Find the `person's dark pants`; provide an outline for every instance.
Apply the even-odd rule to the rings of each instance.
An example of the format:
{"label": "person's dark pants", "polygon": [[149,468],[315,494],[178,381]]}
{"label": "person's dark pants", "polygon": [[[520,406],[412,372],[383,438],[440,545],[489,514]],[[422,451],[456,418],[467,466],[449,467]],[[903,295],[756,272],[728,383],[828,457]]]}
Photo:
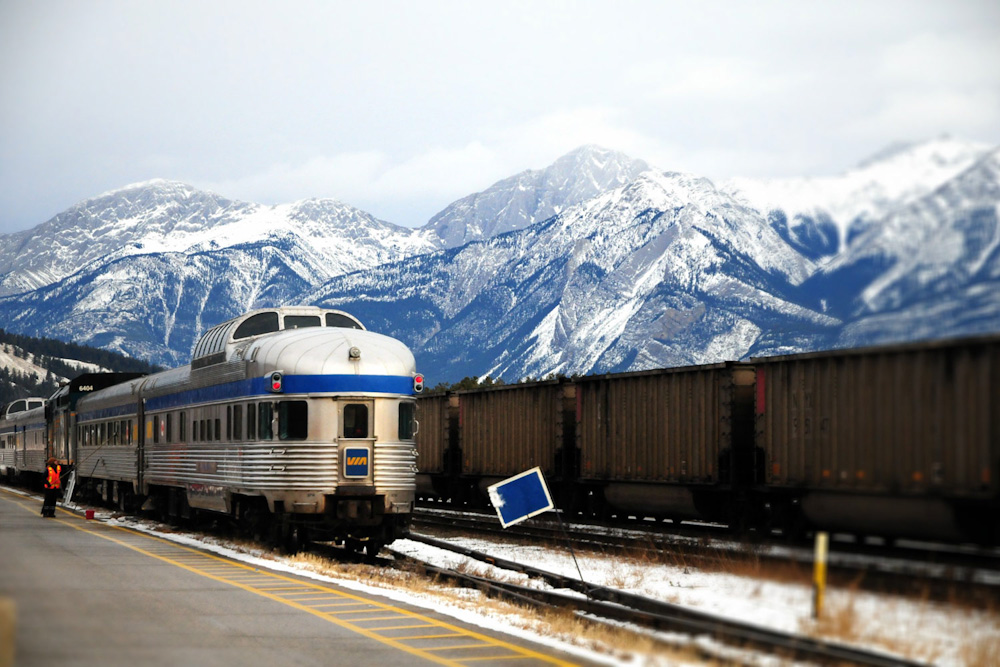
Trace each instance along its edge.
{"label": "person's dark pants", "polygon": [[60,492],[59,489],[46,489],[41,514],[46,517],[54,517],[55,515],[56,502]]}

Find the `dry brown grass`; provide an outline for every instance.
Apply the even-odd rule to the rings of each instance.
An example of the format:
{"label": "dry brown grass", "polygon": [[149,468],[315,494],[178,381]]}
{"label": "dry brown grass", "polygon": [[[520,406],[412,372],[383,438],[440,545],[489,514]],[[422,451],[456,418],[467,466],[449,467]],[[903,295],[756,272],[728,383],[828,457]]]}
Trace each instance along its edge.
{"label": "dry brown grass", "polygon": [[[674,643],[628,629],[584,618],[569,610],[526,607],[495,598],[476,590],[462,589],[463,595],[456,595],[458,586],[429,575],[418,566],[407,569],[388,569],[364,564],[344,563],[311,554],[299,554],[288,559],[291,563],[329,577],[356,579],[377,588],[401,589],[425,597],[438,597],[449,605],[480,613],[501,615],[513,626],[531,631],[543,637],[553,638],[622,660],[631,660],[638,664],[668,664],[696,662],[709,665],[731,664],[708,653],[700,646],[680,640]],[[506,576],[499,576],[473,561],[463,561],[456,570],[495,581],[510,581]]]}
{"label": "dry brown grass", "polygon": [[[802,632],[842,642],[878,647],[905,657],[934,665],[948,649],[946,636],[961,641],[958,650],[951,656],[961,664],[972,667],[1000,664],[1000,615],[994,610],[987,611],[932,601],[926,591],[922,600],[905,597],[882,596],[877,609],[878,619],[869,617],[859,609],[857,583],[847,591],[840,591],[826,599],[821,618],[804,620],[799,624]],[[943,623],[948,625],[935,628],[936,633],[924,633],[920,630]],[[981,628],[975,637],[968,631],[972,627]],[[900,634],[898,627],[904,623],[907,630]],[[942,616],[942,607],[949,609],[947,616]],[[982,631],[984,625],[990,629]]]}
{"label": "dry brown grass", "polygon": [[[637,664],[671,664],[676,661],[730,664],[723,658],[706,654],[697,644],[684,641],[669,643],[635,631],[588,620],[568,611],[539,611],[491,598],[478,591],[463,589],[459,595],[457,585],[429,576],[418,564],[407,570],[388,569],[364,564],[344,563],[309,554],[301,554],[289,560],[311,570],[335,578],[356,579],[376,587],[401,589],[426,597],[440,597],[443,602],[460,608],[502,615],[514,625],[547,637],[553,637],[620,659],[632,658]],[[643,568],[653,565],[668,565],[689,571],[695,569],[787,584],[811,586],[811,573],[806,567],[791,563],[773,566],[760,558],[754,547],[709,559],[693,558],[684,552],[661,553],[640,549],[609,555],[598,550],[577,552],[578,557],[613,558],[615,565],[608,585],[623,588],[641,588],[644,579]],[[839,641],[880,647],[909,658],[933,663],[945,649],[916,631],[904,634],[881,629],[877,619],[866,618],[857,600],[864,576],[860,575],[843,588],[830,587],[823,617],[818,620],[807,619],[801,622],[801,632]],[[958,659],[970,666],[997,664],[1000,653],[1000,614],[995,605],[989,612],[996,620],[996,636],[971,639],[963,643]],[[518,581],[519,575],[496,574],[496,570],[467,559],[457,567],[458,571],[501,582]],[[938,616],[914,617],[910,611],[913,628],[925,627]],[[929,608],[934,606],[926,589],[915,599]],[[912,606],[914,601],[911,596],[899,602]],[[677,601],[661,592],[661,599]],[[252,543],[247,543],[247,551],[255,548]]]}
{"label": "dry brown grass", "polygon": [[1000,636],[993,636],[968,643],[964,643],[959,653],[959,657],[964,665],[968,667],[986,667],[996,665],[1000,660]]}

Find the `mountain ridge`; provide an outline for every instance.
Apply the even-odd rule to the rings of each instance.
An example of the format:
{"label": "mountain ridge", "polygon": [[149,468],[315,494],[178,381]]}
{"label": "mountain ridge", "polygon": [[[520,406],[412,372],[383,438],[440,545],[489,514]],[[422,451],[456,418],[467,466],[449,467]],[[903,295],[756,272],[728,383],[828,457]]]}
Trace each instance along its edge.
{"label": "mountain ridge", "polygon": [[[997,209],[1000,204],[1000,170],[982,145],[941,139],[897,148],[856,168],[832,193],[862,197],[850,205],[882,217],[854,218],[852,241],[840,244],[844,226],[817,204],[809,214],[763,205],[758,195],[701,176],[653,169],[645,162],[592,146],[581,147],[541,170],[527,170],[451,204],[420,229],[400,228],[333,200],[313,199],[273,207],[236,202],[171,181],[152,181],[102,195],[109,208],[132,216],[119,219],[90,200],[91,219],[115,239],[115,222],[149,219],[155,231],[84,263],[76,272],[29,291],[0,297],[0,304],[18,330],[80,340],[171,365],[186,364],[191,347],[208,326],[253,308],[295,303],[333,305],[350,310],[373,328],[403,339],[423,362],[449,378],[601,372],[698,363],[889,340],[1000,329],[1000,302],[991,296],[999,271]],[[929,247],[966,248],[936,259],[891,230],[898,228],[926,230]],[[438,237],[433,221],[466,222],[464,235],[478,237],[457,245]],[[166,222],[164,215],[186,201],[194,210]],[[0,285],[26,278],[0,265]],[[163,191],[174,188],[178,197],[163,199]],[[0,236],[0,259],[9,240]]]}

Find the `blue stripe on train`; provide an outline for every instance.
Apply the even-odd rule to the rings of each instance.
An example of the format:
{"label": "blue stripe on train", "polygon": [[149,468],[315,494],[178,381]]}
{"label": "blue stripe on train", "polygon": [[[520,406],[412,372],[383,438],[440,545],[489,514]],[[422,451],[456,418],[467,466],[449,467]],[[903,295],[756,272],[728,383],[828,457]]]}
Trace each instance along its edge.
{"label": "blue stripe on train", "polygon": [[[269,390],[269,376],[249,379],[184,391],[173,394],[146,399],[145,410],[154,411],[221,401],[270,396],[277,398],[287,394],[306,394],[373,393],[414,395],[413,378],[407,376],[345,375],[295,375],[283,377],[283,391],[277,395]],[[79,414],[79,420],[103,419],[136,414],[135,403]]]}

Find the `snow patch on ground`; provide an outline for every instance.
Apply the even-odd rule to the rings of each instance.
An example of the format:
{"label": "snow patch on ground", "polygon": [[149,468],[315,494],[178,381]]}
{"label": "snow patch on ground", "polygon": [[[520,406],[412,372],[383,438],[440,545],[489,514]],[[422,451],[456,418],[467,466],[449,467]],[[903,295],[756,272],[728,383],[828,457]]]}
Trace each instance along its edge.
{"label": "snow patch on ground", "polygon": [[[578,579],[577,563],[586,582],[607,586],[786,632],[803,632],[841,643],[843,638],[825,636],[812,617],[813,595],[811,585],[777,582],[733,574],[706,572],[693,567],[632,562],[621,559],[574,555],[567,550],[464,538],[450,540],[461,546]],[[962,667],[968,645],[1000,646],[1000,613],[962,608],[932,601],[832,588],[827,592],[825,608],[830,615],[845,619],[853,629],[855,643],[871,650],[904,653],[906,657],[948,667]],[[208,551],[252,565],[303,576],[446,614],[469,624],[498,631],[546,645],[601,665],[678,665],[677,657],[637,653],[609,656],[605,646],[581,646],[575,637],[553,637],[535,632],[478,604],[479,592],[457,593],[450,588],[446,596],[370,585],[356,579],[328,577],[261,549],[254,551],[219,538],[161,531],[162,526],[153,521],[98,512],[98,519]],[[542,588],[545,584],[413,540],[401,539],[390,545],[394,550],[442,567],[455,567],[465,563],[475,572],[494,573],[505,580]],[[765,666],[788,664],[774,657],[728,647],[703,637],[634,629],[681,648],[698,648],[729,662]]]}

